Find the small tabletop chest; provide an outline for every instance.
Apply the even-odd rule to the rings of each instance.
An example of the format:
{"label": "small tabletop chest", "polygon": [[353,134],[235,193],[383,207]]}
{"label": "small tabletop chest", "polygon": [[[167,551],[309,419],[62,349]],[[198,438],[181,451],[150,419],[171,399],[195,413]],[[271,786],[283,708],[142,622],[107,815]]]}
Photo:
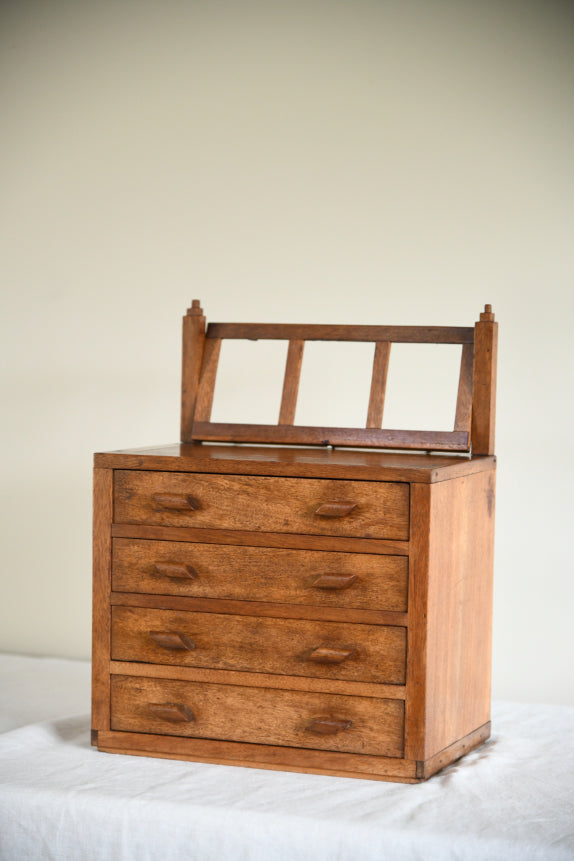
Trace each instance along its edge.
{"label": "small tabletop chest", "polygon": [[[494,420],[497,325],[488,305],[473,328],[232,324],[207,324],[197,301],[184,317],[181,444],[95,455],[92,741],[103,751],[412,783],[421,782],[489,737],[493,544],[495,483]],[[390,346],[392,342],[461,344],[461,368],[454,429],[448,433],[381,429]],[[306,340],[369,341],[376,345],[366,428],[301,427],[293,424],[304,346]],[[220,344],[223,338],[280,339],[289,342],[278,425],[219,424],[210,421]]]}

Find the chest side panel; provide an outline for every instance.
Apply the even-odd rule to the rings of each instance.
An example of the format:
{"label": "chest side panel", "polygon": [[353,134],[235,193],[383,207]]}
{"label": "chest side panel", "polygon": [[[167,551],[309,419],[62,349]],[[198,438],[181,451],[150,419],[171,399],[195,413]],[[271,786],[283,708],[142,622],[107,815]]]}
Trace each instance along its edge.
{"label": "chest side panel", "polygon": [[433,756],[450,744],[489,722],[490,714],[492,616],[492,585],[494,540],[495,470],[431,486],[430,499],[430,532],[429,545],[426,688],[426,729],[425,758]]}

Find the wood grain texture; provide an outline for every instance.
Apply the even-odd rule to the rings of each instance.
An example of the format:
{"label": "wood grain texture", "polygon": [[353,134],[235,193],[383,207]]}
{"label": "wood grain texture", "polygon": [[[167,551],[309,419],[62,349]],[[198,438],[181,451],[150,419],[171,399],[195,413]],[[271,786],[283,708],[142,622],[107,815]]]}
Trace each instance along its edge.
{"label": "wood grain texture", "polygon": [[454,451],[467,451],[469,447],[469,434],[465,431],[440,431],[396,430],[373,428],[358,428],[248,424],[235,424],[204,421],[200,419],[196,410],[197,418],[193,426],[193,436],[194,440],[249,443],[313,445],[321,446],[384,447],[399,449],[420,449]]}
{"label": "wood grain texture", "polygon": [[109,677],[110,643],[110,606],[109,602],[111,586],[111,526],[113,507],[113,475],[112,470],[96,468],[94,472],[93,501],[93,603],[92,626],[92,731],[108,730],[110,726],[110,688]]}
{"label": "wood grain texture", "polygon": [[427,780],[430,777],[462,757],[482,744],[490,737],[491,731],[491,724],[489,722],[478,728],[463,738],[458,740],[426,761],[417,763],[417,768],[416,772],[417,776]]}
{"label": "wood grain texture", "polygon": [[[263,477],[196,475],[126,471],[116,471],[114,480],[115,494],[115,522],[171,526],[212,527],[279,532],[399,539],[408,539],[408,485],[399,483],[346,482],[323,480],[298,480]],[[166,510],[157,506],[152,496],[157,493],[190,494],[198,503],[198,509],[191,511]],[[314,514],[318,506],[328,502],[351,502],[357,505],[348,517],[335,519],[318,517]]]}
{"label": "wood grain texture", "polygon": [[427,624],[430,520],[430,494],[432,485],[415,484],[411,486],[411,535],[409,563],[409,597],[407,655],[407,694],[405,720],[405,756],[410,759],[425,760],[426,715],[427,699],[426,693],[427,675]]}
{"label": "wood grain texture", "polygon": [[177,472],[258,475],[429,483],[446,480],[462,475],[491,469],[496,459],[492,457],[412,452],[396,452],[343,449],[273,447],[269,446],[229,445],[202,443],[178,444],[97,454],[93,457],[95,466],[105,468]]}
{"label": "wood grain texture", "polygon": [[[368,554],[355,554],[180,542],[144,541],[115,538],[113,542],[112,587],[115,591],[298,604],[319,606],[405,612],[407,608],[408,561],[405,557]],[[326,588],[337,579],[344,583],[340,588]],[[194,573],[193,578],[188,575],[191,568]]]}
{"label": "wood grain texture", "polygon": [[194,417],[194,421],[209,421],[212,409],[215,388],[216,378],[221,346],[221,341],[217,339],[206,339],[203,354],[203,358],[195,406]]}
{"label": "wood grain texture", "polygon": [[454,430],[470,432],[471,426],[472,402],[473,383],[474,349],[473,344],[463,344],[461,354],[461,362],[456,407]]}
{"label": "wood grain texture", "polygon": [[471,444],[473,453],[477,455],[494,455],[496,400],[496,379],[498,336],[498,325],[494,320],[494,315],[486,311],[475,325],[474,354],[474,372],[471,435]]}
{"label": "wood grain texture", "polygon": [[295,420],[296,408],[299,385],[303,356],[305,342],[301,340],[291,340],[289,342],[280,410],[279,421],[279,425],[293,425]]}
{"label": "wood grain texture", "polygon": [[399,555],[408,555],[409,542],[401,540],[384,540],[361,538],[265,532],[241,530],[141,525],[140,524],[112,524],[112,536],[117,537],[158,540],[185,541],[201,543],[217,543],[226,544],[233,543],[239,546],[255,546],[363,553],[377,553]]}
{"label": "wood grain texture", "polygon": [[494,517],[495,475],[494,471],[431,487],[430,494],[430,524],[427,618],[426,719],[424,754],[419,759],[427,759],[490,721],[493,543]]}
{"label": "wood grain texture", "polygon": [[[404,704],[398,700],[373,699],[306,692],[182,682],[173,680],[113,675],[112,679],[111,728],[116,731],[142,732],[243,742],[400,757],[403,750]],[[165,721],[149,708],[151,704],[177,704],[190,710],[196,719],[186,722]],[[315,720],[327,718],[349,722],[349,728],[333,735],[322,735],[308,731],[307,727]]]}
{"label": "wood grain texture", "polygon": [[157,595],[141,593],[111,592],[110,601],[112,605],[180,610],[195,612],[217,613],[233,615],[266,616],[277,618],[341,622],[353,622],[359,624],[386,625],[404,627],[407,623],[407,614],[392,611],[326,607],[302,604],[283,604],[259,601]]}
{"label": "wood grain texture", "polygon": [[398,343],[472,343],[475,331],[470,327],[428,326],[395,326],[295,324],[225,323],[209,323],[207,330],[207,339],[245,339],[302,340],[307,341],[320,340],[376,342],[387,341]]}
{"label": "wood grain texture", "polygon": [[229,684],[250,687],[276,688],[286,690],[295,690],[390,699],[405,700],[406,692],[405,686],[399,685],[359,682],[346,680],[312,678],[296,676],[286,676],[264,673],[239,672],[234,670],[227,670],[142,663],[123,661],[110,661],[110,674],[178,679],[184,681],[210,682],[223,685]]}
{"label": "wood grain texture", "polygon": [[[375,626],[327,622],[152,609],[115,605],[112,610],[112,660],[130,661],[221,669],[357,681],[403,684],[405,680],[406,629],[401,627]],[[338,649],[350,653],[348,658],[333,664],[318,663],[311,657],[318,648]],[[194,643],[194,649],[163,648],[153,633],[177,635]]]}
{"label": "wood grain texture", "polygon": [[388,342],[377,342],[375,347],[367,419],[366,428],[381,428],[383,417],[386,388],[391,344]]}
{"label": "wood grain texture", "polygon": [[305,773],[312,773],[408,783],[419,783],[420,779],[415,778],[416,762],[393,757],[358,755],[325,750],[299,749],[289,747],[148,734],[124,732],[100,732],[98,743],[99,749],[112,753],[121,753],[193,761]]}
{"label": "wood grain texture", "polygon": [[193,300],[192,305],[183,318],[182,343],[182,378],[181,401],[181,440],[187,442],[192,440],[191,434],[204,350],[206,323],[198,300]]}

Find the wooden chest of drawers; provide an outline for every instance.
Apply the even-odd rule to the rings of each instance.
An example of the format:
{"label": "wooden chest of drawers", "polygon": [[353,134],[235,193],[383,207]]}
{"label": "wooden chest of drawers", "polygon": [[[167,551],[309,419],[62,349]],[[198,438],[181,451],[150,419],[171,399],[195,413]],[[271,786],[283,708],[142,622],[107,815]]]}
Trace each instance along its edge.
{"label": "wooden chest of drawers", "polygon": [[421,782],[489,736],[492,573],[495,459],[487,454],[464,457],[441,454],[226,445],[188,442],[156,449],[97,454],[95,458],[94,560],[93,741],[103,751],[408,782]]}

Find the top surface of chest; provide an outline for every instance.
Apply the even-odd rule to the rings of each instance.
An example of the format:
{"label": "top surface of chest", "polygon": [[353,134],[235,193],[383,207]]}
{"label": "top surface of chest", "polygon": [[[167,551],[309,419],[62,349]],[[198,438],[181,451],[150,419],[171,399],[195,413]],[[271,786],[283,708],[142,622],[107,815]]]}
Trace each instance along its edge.
{"label": "top surface of chest", "polygon": [[131,470],[298,477],[376,481],[433,483],[492,469],[495,464],[494,456],[465,456],[400,452],[369,451],[346,449],[229,445],[202,443],[178,443],[162,446],[123,450],[96,454],[94,460],[95,467]]}

